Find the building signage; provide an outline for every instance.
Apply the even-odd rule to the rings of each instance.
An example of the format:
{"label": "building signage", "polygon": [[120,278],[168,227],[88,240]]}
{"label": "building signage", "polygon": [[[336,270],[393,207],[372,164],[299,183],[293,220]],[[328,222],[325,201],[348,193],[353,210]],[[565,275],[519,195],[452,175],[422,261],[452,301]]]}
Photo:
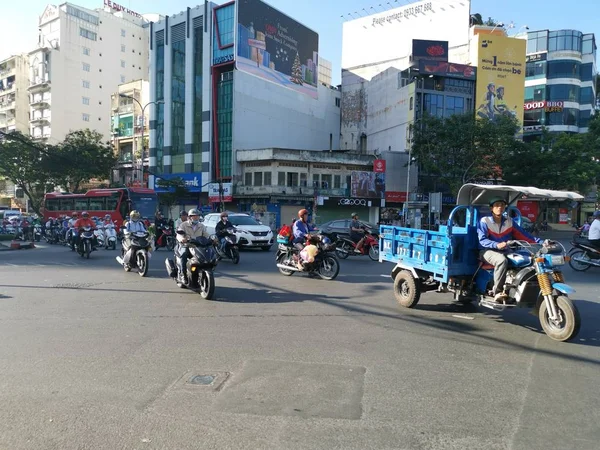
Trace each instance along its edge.
{"label": "building signage", "polygon": [[104,0],[104,6],[110,8],[115,11],[120,12],[124,12],[135,17],[140,18],[142,17],[142,15],[111,0]]}
{"label": "building signage", "polygon": [[[208,185],[208,199],[210,203],[226,202],[230,202],[233,200],[232,191],[232,183],[221,183],[221,185],[218,183],[212,183]],[[222,187],[222,197],[220,191],[220,187]]]}
{"label": "building signage", "polygon": [[159,193],[164,192],[169,192],[174,190],[174,188],[170,188],[166,186],[161,186],[160,180],[169,181],[179,179],[183,181],[186,187],[189,192],[201,192],[202,188],[202,173],[177,173],[175,174],[166,174],[156,175],[154,178],[154,190]]}
{"label": "building signage", "polygon": [[564,108],[564,102],[560,101],[547,101],[545,107],[545,112],[562,112]]}
{"label": "building signage", "polygon": [[430,74],[447,77],[459,78],[471,80],[476,80],[476,68],[468,65],[449,63],[445,61],[437,61],[421,59],[419,62],[419,72],[422,74]]}
{"label": "building signage", "polygon": [[534,126],[527,126],[523,127],[523,131],[525,132],[529,132],[542,131],[543,126],[541,125],[536,125]]}
{"label": "building signage", "polygon": [[368,206],[367,200],[365,199],[349,198],[343,198],[338,201],[338,205],[345,206]]}
{"label": "building signage", "polygon": [[535,101],[533,102],[528,102],[524,104],[524,109],[527,111],[533,110],[542,109],[546,107],[546,101]]}
{"label": "building signage", "polygon": [[217,57],[213,59],[213,65],[223,64],[234,60],[234,55],[232,54],[228,54],[230,55],[225,55]]}
{"label": "building signage", "polygon": [[526,62],[533,62],[546,61],[547,59],[547,53],[537,53],[539,54],[527,55],[526,58]]}
{"label": "building signage", "polygon": [[373,164],[373,168],[375,173],[385,173],[386,169],[386,161],[382,159],[376,159]]}
{"label": "building signage", "polygon": [[408,19],[418,14],[422,14],[433,10],[432,2],[428,2],[418,5],[405,7],[405,8],[392,14],[387,15],[378,17],[373,17],[372,25],[385,25],[387,21],[387,23],[391,23],[394,21],[400,21],[403,19]]}
{"label": "building signage", "polygon": [[385,186],[385,172],[381,173],[361,171],[353,171],[351,174],[351,196],[362,198],[384,198]]}
{"label": "building signage", "polygon": [[39,20],[39,25],[42,25],[58,17],[59,13],[59,10],[57,6],[53,5],[48,5],[44,11],[42,15]]}
{"label": "building signage", "polygon": [[436,41],[412,39],[412,60],[417,61],[421,59],[426,59],[436,61],[448,61],[448,41]]}
{"label": "building signage", "polygon": [[406,192],[394,191],[386,191],[385,194],[385,200],[386,202],[397,203],[402,203],[406,202],[407,197]]}

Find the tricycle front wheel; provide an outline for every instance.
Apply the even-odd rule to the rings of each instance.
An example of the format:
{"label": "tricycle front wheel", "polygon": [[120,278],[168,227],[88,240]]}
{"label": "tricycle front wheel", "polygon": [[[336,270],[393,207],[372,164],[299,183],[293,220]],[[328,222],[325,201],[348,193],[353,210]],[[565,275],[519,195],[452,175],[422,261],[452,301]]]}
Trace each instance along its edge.
{"label": "tricycle front wheel", "polygon": [[570,340],[578,334],[581,322],[580,316],[577,308],[568,297],[560,295],[556,297],[555,301],[558,314],[558,320],[551,320],[545,299],[541,304],[539,310],[539,319],[544,331],[551,339],[562,342]]}
{"label": "tricycle front wheel", "polygon": [[420,285],[419,280],[415,279],[411,273],[406,270],[401,270],[396,276],[394,280],[394,294],[396,299],[401,306],[409,308],[412,308],[416,306],[420,298]]}

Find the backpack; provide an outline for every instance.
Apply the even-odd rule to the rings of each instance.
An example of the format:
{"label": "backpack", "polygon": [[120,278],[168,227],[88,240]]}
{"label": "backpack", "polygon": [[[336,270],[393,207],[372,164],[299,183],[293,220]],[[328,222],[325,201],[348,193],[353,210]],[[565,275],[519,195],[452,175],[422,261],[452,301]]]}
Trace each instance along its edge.
{"label": "backpack", "polygon": [[290,226],[284,224],[278,232],[277,239],[277,243],[283,244],[287,244],[291,241],[292,235],[292,230]]}

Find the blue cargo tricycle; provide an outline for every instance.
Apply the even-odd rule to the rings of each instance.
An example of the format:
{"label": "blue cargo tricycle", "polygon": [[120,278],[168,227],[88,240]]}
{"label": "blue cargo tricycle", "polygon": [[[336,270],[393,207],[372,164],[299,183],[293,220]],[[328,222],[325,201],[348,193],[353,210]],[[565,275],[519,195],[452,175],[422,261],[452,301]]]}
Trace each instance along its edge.
{"label": "blue cargo tricycle", "polygon": [[547,241],[543,244],[533,244],[522,241],[510,241],[505,252],[509,266],[505,287],[509,299],[502,303],[497,303],[488,293],[493,284],[493,267],[479,260],[479,245],[477,233],[477,225],[491,198],[500,196],[504,198],[509,206],[506,211],[517,223],[521,224],[521,215],[515,204],[520,199],[534,200],[579,201],[584,199],[578,193],[538,189],[533,187],[466,184],[460,189],[457,199],[457,205],[451,213],[446,226],[440,226],[439,231],[432,231],[383,225],[380,229],[380,260],[395,263],[392,273],[395,297],[402,307],[414,308],[419,301],[421,293],[430,291],[451,292],[456,302],[465,304],[477,301],[479,305],[497,311],[517,307],[533,309],[533,314],[538,315],[543,330],[551,338],[558,341],[568,341],[577,335],[580,327],[580,318],[578,310],[568,296],[576,291],[564,282],[564,276],[560,269],[568,260],[564,247],[560,243]]}

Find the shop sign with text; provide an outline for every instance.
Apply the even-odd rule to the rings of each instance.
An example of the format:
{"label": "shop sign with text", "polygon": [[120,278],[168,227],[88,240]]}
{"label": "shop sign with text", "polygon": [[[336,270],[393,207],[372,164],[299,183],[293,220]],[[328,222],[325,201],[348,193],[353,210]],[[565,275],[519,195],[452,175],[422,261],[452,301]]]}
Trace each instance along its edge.
{"label": "shop sign with text", "polygon": [[142,15],[134,11],[115,2],[111,0],[104,0],[104,6],[110,8],[115,11],[120,12],[124,12],[135,17],[140,18],[142,17]]}

